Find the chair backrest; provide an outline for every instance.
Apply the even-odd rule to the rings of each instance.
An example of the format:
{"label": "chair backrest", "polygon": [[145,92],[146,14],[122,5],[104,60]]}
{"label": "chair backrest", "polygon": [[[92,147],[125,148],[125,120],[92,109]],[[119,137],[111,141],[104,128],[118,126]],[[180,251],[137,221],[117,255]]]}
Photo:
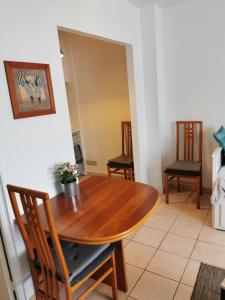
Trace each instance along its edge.
{"label": "chair backrest", "polygon": [[121,122],[122,138],[122,155],[131,155],[133,154],[132,145],[132,139],[131,122],[129,121],[123,121]]}
{"label": "chair backrest", "polygon": [[176,124],[176,160],[183,160],[202,161],[202,150],[203,128],[203,122],[201,121],[177,121]]}
{"label": "chair backrest", "polygon": [[[38,199],[42,201],[44,208],[45,215],[49,229],[53,245],[57,255],[57,259],[63,276],[65,280],[68,280],[69,274],[65,260],[56,230],[51,207],[49,197],[47,193],[10,185],[7,185],[7,187],[13,210],[23,239],[25,244],[30,263],[33,280],[36,293],[39,293],[43,299],[59,299],[56,275],[56,269],[55,265],[45,232],[42,225],[39,210]],[[39,267],[40,265],[38,272],[41,276],[43,280],[41,290],[37,283],[37,273],[36,275],[34,265],[38,260]],[[20,214],[17,200],[21,201],[23,208],[27,227],[25,227],[24,220]]]}

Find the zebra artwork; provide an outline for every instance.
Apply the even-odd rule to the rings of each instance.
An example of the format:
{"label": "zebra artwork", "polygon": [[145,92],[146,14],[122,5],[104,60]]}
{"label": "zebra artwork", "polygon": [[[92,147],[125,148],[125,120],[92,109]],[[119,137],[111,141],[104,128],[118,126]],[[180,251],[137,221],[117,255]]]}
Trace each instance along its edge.
{"label": "zebra artwork", "polygon": [[[33,80],[27,78],[25,74],[20,74],[18,77],[18,84],[24,88],[26,92],[28,97],[31,101],[32,103],[35,101],[35,97],[37,99],[40,104],[42,100],[41,97],[41,89],[43,86],[43,80],[41,75],[39,74],[34,75],[32,78]],[[34,89],[34,93],[33,91]]]}
{"label": "zebra artwork", "polygon": [[52,114],[56,112],[55,107],[54,98],[51,79],[50,68],[49,64],[45,64],[26,62],[8,61],[4,61],[9,90],[10,98],[12,106],[13,113],[14,119],[22,118]]}
{"label": "zebra artwork", "polygon": [[41,88],[43,84],[43,80],[41,75],[37,74],[35,77],[34,83],[35,87],[36,95],[39,103],[41,103]]}
{"label": "zebra artwork", "polygon": [[27,94],[31,101],[32,102],[34,102],[34,99],[32,90],[32,86],[29,80],[28,81],[26,77],[23,73],[22,75],[19,75],[18,78],[18,85],[21,85],[25,90]]}

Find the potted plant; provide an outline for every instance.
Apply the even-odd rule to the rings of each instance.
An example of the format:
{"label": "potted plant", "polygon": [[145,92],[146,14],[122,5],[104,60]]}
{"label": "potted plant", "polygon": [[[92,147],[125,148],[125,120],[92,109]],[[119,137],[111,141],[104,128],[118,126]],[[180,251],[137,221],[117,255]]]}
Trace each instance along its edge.
{"label": "potted plant", "polygon": [[76,194],[76,184],[79,173],[78,174],[79,168],[80,167],[76,164],[73,164],[69,162],[59,164],[56,168],[56,176],[57,178],[61,183],[65,196],[74,197]]}

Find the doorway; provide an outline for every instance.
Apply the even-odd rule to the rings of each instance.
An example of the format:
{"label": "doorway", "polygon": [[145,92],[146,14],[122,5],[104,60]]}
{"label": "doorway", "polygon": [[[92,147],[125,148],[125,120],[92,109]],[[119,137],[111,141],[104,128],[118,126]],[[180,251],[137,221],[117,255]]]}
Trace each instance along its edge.
{"label": "doorway", "polygon": [[80,165],[82,174],[107,174],[106,164],[108,160],[121,154],[122,149],[121,140],[121,121],[130,121],[130,110],[128,80],[126,56],[126,46],[118,43],[114,42],[63,30],[58,30],[59,35],[60,47],[63,54],[62,60],[71,126],[71,133],[73,137],[76,160]]}

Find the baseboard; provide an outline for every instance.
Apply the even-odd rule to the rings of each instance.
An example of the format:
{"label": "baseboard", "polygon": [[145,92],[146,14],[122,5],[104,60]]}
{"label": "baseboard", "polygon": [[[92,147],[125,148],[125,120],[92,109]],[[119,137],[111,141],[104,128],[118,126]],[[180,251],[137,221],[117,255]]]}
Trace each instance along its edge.
{"label": "baseboard", "polygon": [[100,176],[108,177],[108,174],[99,173],[95,172],[87,172],[87,176],[91,176],[95,175]]}
{"label": "baseboard", "polygon": [[[184,191],[191,191],[193,190],[192,186],[189,186],[180,184],[181,190]],[[207,187],[203,187],[203,194],[211,195],[212,193],[212,188]],[[163,187],[163,194],[165,194],[165,187]],[[176,187],[173,187],[173,190],[176,190]]]}
{"label": "baseboard", "polygon": [[203,192],[204,194],[208,194],[211,195],[212,193],[212,188],[207,187],[203,187]]}

